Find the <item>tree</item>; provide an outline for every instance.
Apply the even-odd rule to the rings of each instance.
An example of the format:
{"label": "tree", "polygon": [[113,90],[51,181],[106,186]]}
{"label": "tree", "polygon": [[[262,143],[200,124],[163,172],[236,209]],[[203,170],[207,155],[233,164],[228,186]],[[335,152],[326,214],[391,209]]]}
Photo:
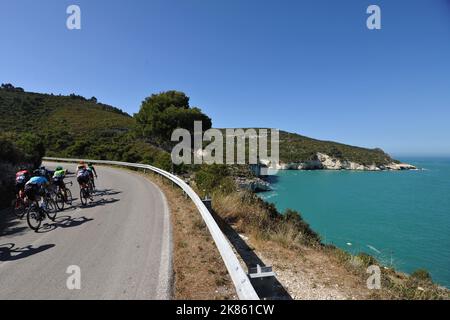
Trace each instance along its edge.
{"label": "tree", "polygon": [[7,90],[11,90],[15,88],[12,84],[8,83],[2,83],[1,88]]}
{"label": "tree", "polygon": [[176,91],[169,91],[156,94],[154,94],[144,100],[138,113],[134,115],[137,123],[137,132],[140,137],[158,144],[164,147],[170,145],[170,141],[172,133],[175,129],[180,128],[186,129],[193,133],[194,127],[194,121],[202,121],[203,125],[203,130],[207,130],[211,128],[212,124],[211,119],[198,108],[191,108],[189,104],[189,97],[182,92]]}
{"label": "tree", "polygon": [[199,192],[201,196],[210,195],[217,192],[222,193],[229,194],[235,190],[235,186],[234,182],[226,165],[222,165],[214,164],[210,165],[204,164],[200,168],[195,175],[195,182],[197,186]]}
{"label": "tree", "polygon": [[2,83],[1,85],[1,89],[3,89],[7,91],[18,92],[24,92],[24,89],[20,87],[14,87],[12,84],[8,83]]}

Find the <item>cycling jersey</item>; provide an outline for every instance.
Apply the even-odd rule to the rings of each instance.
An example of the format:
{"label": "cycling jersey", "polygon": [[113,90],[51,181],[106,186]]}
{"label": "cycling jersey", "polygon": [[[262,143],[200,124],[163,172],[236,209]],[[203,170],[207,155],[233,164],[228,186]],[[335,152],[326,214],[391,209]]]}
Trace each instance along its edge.
{"label": "cycling jersey", "polygon": [[45,169],[39,169],[39,175],[43,177],[48,177],[49,175],[49,171]]}
{"label": "cycling jersey", "polygon": [[55,171],[53,177],[54,178],[64,178],[66,173],[65,170],[58,170],[60,171]]}
{"label": "cycling jersey", "polygon": [[16,183],[20,184],[23,183],[27,182],[27,181],[29,177],[29,172],[27,170],[23,170],[16,173]]}
{"label": "cycling jersey", "polygon": [[25,184],[28,185],[35,185],[40,186],[45,185],[49,183],[47,179],[45,177],[39,176],[35,176],[37,177],[33,177]]}
{"label": "cycling jersey", "polygon": [[92,166],[88,166],[87,170],[88,169],[93,175],[94,173],[96,177],[97,175],[96,171],[94,167],[94,166],[90,165]]}
{"label": "cycling jersey", "polygon": [[66,173],[65,170],[57,170],[59,171],[55,171],[53,176],[52,179],[53,184],[60,186],[62,188],[66,187],[65,186],[64,182],[65,174]]}
{"label": "cycling jersey", "polygon": [[77,173],[77,180],[80,185],[89,183],[90,175],[89,171],[84,168],[82,169],[80,169]]}
{"label": "cycling jersey", "polygon": [[24,190],[26,182],[27,182],[30,176],[28,171],[27,170],[23,170],[16,173],[15,188],[16,193],[18,196],[20,192]]}
{"label": "cycling jersey", "polygon": [[26,175],[24,176],[28,175],[29,175],[29,174],[28,170],[22,170],[16,173],[16,177]]}
{"label": "cycling jersey", "polygon": [[77,172],[77,177],[88,177],[89,175],[89,171],[86,169],[82,169]]}

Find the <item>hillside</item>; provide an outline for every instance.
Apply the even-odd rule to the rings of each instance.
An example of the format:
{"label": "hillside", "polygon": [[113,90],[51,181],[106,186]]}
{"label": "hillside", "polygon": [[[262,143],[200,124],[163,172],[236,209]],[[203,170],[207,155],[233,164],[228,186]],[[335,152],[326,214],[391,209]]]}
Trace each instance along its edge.
{"label": "hillside", "polygon": [[135,121],[132,117],[117,108],[97,102],[95,98],[87,99],[77,95],[64,96],[25,92],[20,89],[1,87],[0,92],[0,127],[3,132],[8,132],[20,135],[27,133],[33,133],[39,136],[46,149],[46,156],[81,157],[157,164],[166,168],[169,166],[169,157],[167,153],[133,136]]}
{"label": "hillside", "polygon": [[[84,157],[156,164],[162,165],[166,168],[170,167],[168,152],[171,146],[167,144],[167,134],[170,130],[164,127],[170,121],[166,119],[161,122],[166,134],[162,139],[155,139],[151,141],[143,136],[137,136],[135,128],[140,124],[135,119],[146,121],[146,117],[132,117],[117,108],[100,103],[93,97],[89,99],[73,94],[69,96],[53,95],[27,92],[9,85],[0,88],[0,127],[3,132],[25,133],[30,132],[37,134],[42,140],[46,148],[46,155],[53,156]],[[329,141],[322,141],[291,133],[280,131],[280,159],[282,163],[301,163],[311,161],[317,161],[317,154],[321,153],[341,161],[349,161],[363,165],[386,165],[396,161],[380,149],[367,149]],[[153,95],[154,103],[159,106],[171,99],[183,100],[181,104],[188,104],[189,98],[178,92],[172,92],[160,102],[157,95]],[[164,146],[165,152],[159,146]],[[147,134],[149,138],[154,134]]]}
{"label": "hillside", "polygon": [[304,162],[314,160],[317,153],[322,153],[337,159],[345,160],[365,165],[369,165],[373,164],[378,165],[383,165],[395,162],[390,156],[380,149],[370,149],[347,145],[340,143],[329,141],[323,141],[314,139],[297,134],[280,131],[280,160],[285,163],[298,162]]}
{"label": "hillside", "polygon": [[[291,169],[330,169],[334,163],[336,168],[362,170],[367,170],[389,166],[392,170],[399,161],[392,159],[389,155],[379,148],[371,149],[353,146],[331,141],[324,141],[311,138],[294,133],[290,133],[285,131],[280,131],[279,155],[282,168]],[[221,132],[226,136],[227,129],[221,127]],[[270,132],[269,134],[268,141],[270,150]],[[403,164],[403,168],[409,168],[407,164]],[[250,129],[259,130],[256,128],[246,128],[245,130]],[[248,150],[248,141],[246,141],[246,146]],[[333,164],[325,162],[330,160]],[[227,144],[224,140],[224,146]]]}

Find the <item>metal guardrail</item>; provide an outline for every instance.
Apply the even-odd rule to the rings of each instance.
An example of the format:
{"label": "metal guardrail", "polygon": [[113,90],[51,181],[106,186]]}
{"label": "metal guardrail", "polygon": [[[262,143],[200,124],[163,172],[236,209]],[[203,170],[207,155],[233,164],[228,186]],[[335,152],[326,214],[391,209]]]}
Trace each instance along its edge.
{"label": "metal guardrail", "polygon": [[234,253],[229,243],[209,211],[200,198],[190,186],[178,177],[170,173],[156,167],[148,165],[114,161],[79,159],[72,159],[60,158],[46,157],[42,160],[51,161],[76,162],[82,161],[89,162],[98,164],[113,165],[151,170],[167,178],[176,184],[189,196],[196,206],[199,211],[213,238],[230,276],[232,280],[238,296],[242,300],[260,300],[251,283],[249,278],[243,269],[238,259]]}

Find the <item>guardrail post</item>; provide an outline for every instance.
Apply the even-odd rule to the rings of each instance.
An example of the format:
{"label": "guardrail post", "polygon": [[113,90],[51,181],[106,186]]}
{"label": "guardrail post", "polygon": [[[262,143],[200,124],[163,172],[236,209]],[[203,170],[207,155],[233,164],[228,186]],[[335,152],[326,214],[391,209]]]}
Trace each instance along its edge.
{"label": "guardrail post", "polygon": [[211,199],[207,196],[205,196],[205,197],[202,201],[205,206],[208,210],[209,211],[211,212],[212,210],[212,199]]}

